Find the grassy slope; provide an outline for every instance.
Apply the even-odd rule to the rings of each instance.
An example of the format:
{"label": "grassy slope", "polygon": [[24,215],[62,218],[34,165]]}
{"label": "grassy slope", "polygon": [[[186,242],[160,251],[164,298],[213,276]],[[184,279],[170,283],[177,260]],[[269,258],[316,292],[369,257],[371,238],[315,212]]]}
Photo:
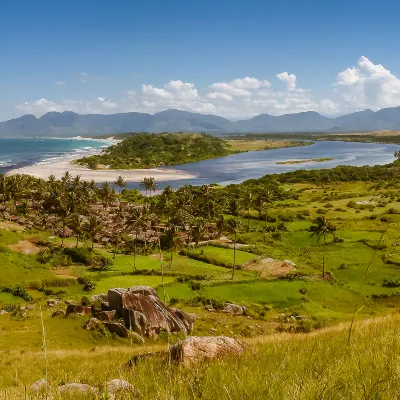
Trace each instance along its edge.
{"label": "grassy slope", "polygon": [[[149,360],[134,368],[120,368],[131,356],[141,350],[124,346],[112,347],[101,345],[92,350],[75,349],[55,350],[48,348],[49,377],[53,391],[60,383],[73,381],[91,384],[101,389],[105,381],[116,378],[126,379],[141,391],[141,399],[168,398],[171,390],[174,399],[230,399],[234,400],[249,399],[312,399],[316,398],[333,399],[396,399],[400,390],[398,367],[400,360],[399,321],[397,317],[366,321],[357,325],[354,329],[350,348],[348,342],[349,325],[342,325],[305,335],[282,334],[269,336],[257,341],[250,340],[251,348],[243,357],[217,361],[211,364],[201,364],[194,368],[181,368],[165,364],[161,361]],[[42,352],[14,352],[7,358],[0,357],[0,367],[3,372],[0,377],[0,386],[9,398],[24,398],[25,387],[44,376],[44,365]],[[162,350],[165,346],[156,345],[149,349]]]}

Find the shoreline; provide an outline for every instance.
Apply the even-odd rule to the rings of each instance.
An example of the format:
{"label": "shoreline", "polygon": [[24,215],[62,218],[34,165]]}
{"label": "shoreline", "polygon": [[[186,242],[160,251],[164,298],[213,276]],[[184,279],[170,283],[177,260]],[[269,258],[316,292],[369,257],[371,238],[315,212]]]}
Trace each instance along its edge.
{"label": "shoreline", "polygon": [[121,175],[126,182],[139,182],[146,177],[153,177],[160,182],[165,181],[187,179],[195,178],[196,176],[184,171],[172,169],[153,168],[147,169],[134,169],[130,170],[116,169],[94,170],[88,168],[71,162],[82,157],[80,156],[75,157],[49,163],[32,165],[13,169],[9,171],[4,175],[8,176],[18,174],[24,174],[33,176],[37,178],[46,179],[53,174],[58,180],[68,171],[74,177],[79,175],[82,180],[91,181],[98,183],[109,182],[113,182]]}

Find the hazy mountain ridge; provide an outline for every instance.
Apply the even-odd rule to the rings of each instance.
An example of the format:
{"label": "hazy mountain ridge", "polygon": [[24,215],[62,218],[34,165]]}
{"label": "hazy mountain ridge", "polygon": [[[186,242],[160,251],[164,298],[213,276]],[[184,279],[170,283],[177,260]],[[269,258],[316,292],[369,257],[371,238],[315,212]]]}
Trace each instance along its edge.
{"label": "hazy mountain ridge", "polygon": [[382,109],[378,111],[366,110],[345,115],[334,118],[329,118],[312,111],[278,116],[262,114],[246,120],[233,121],[219,116],[194,113],[178,110],[168,110],[151,115],[146,113],[132,112],[106,115],[100,114],[81,115],[70,111],[64,112],[50,112],[39,118],[29,114],[0,123],[0,137],[71,137],[79,135],[107,135],[128,132],[152,132],[156,133],[169,131],[182,132],[204,132],[224,134],[233,133],[253,133],[324,132],[339,132],[386,130],[400,130],[400,107]]}

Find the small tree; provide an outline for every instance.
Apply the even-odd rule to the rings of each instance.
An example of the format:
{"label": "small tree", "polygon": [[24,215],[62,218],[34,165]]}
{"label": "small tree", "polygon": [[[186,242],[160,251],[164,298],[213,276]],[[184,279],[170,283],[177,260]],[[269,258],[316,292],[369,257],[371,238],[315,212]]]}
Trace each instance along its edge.
{"label": "small tree", "polygon": [[240,232],[241,228],[241,220],[231,219],[227,221],[227,227],[228,231],[234,235],[233,248],[233,253],[234,257],[233,260],[232,275],[231,279],[235,278],[234,277],[235,270],[236,266],[236,256],[237,238],[237,234]]}
{"label": "small tree", "polygon": [[114,183],[120,190],[119,189],[119,193],[121,193],[121,190],[126,187],[126,184],[123,177],[121,176],[119,176]]}
{"label": "small tree", "polygon": [[320,239],[323,238],[323,249],[322,270],[322,276],[325,277],[325,251],[326,239],[326,235],[331,234],[334,238],[336,229],[324,216],[320,216],[315,219],[314,224],[310,227],[310,231],[312,232],[311,236],[317,236],[317,243],[319,243]]}

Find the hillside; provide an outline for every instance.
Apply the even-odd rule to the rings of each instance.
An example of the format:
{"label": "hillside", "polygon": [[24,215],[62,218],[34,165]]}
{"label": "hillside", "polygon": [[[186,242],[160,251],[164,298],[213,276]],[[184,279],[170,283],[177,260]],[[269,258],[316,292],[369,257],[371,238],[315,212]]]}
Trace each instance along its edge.
{"label": "hillside", "polygon": [[153,114],[133,112],[105,115],[99,114],[82,115],[72,112],[50,112],[38,118],[33,115],[27,115],[0,123],[0,137],[73,137],[79,135],[111,135],[126,132],[145,132],[158,133],[171,131],[178,132],[206,132],[216,134],[246,133],[253,132],[259,133],[330,132],[349,132],[381,130],[400,130],[400,107],[382,109],[378,111],[366,110],[345,115],[334,118],[329,118],[312,111],[276,116],[264,114],[245,120],[234,121],[215,115],[203,114],[177,110],[168,110]]}

